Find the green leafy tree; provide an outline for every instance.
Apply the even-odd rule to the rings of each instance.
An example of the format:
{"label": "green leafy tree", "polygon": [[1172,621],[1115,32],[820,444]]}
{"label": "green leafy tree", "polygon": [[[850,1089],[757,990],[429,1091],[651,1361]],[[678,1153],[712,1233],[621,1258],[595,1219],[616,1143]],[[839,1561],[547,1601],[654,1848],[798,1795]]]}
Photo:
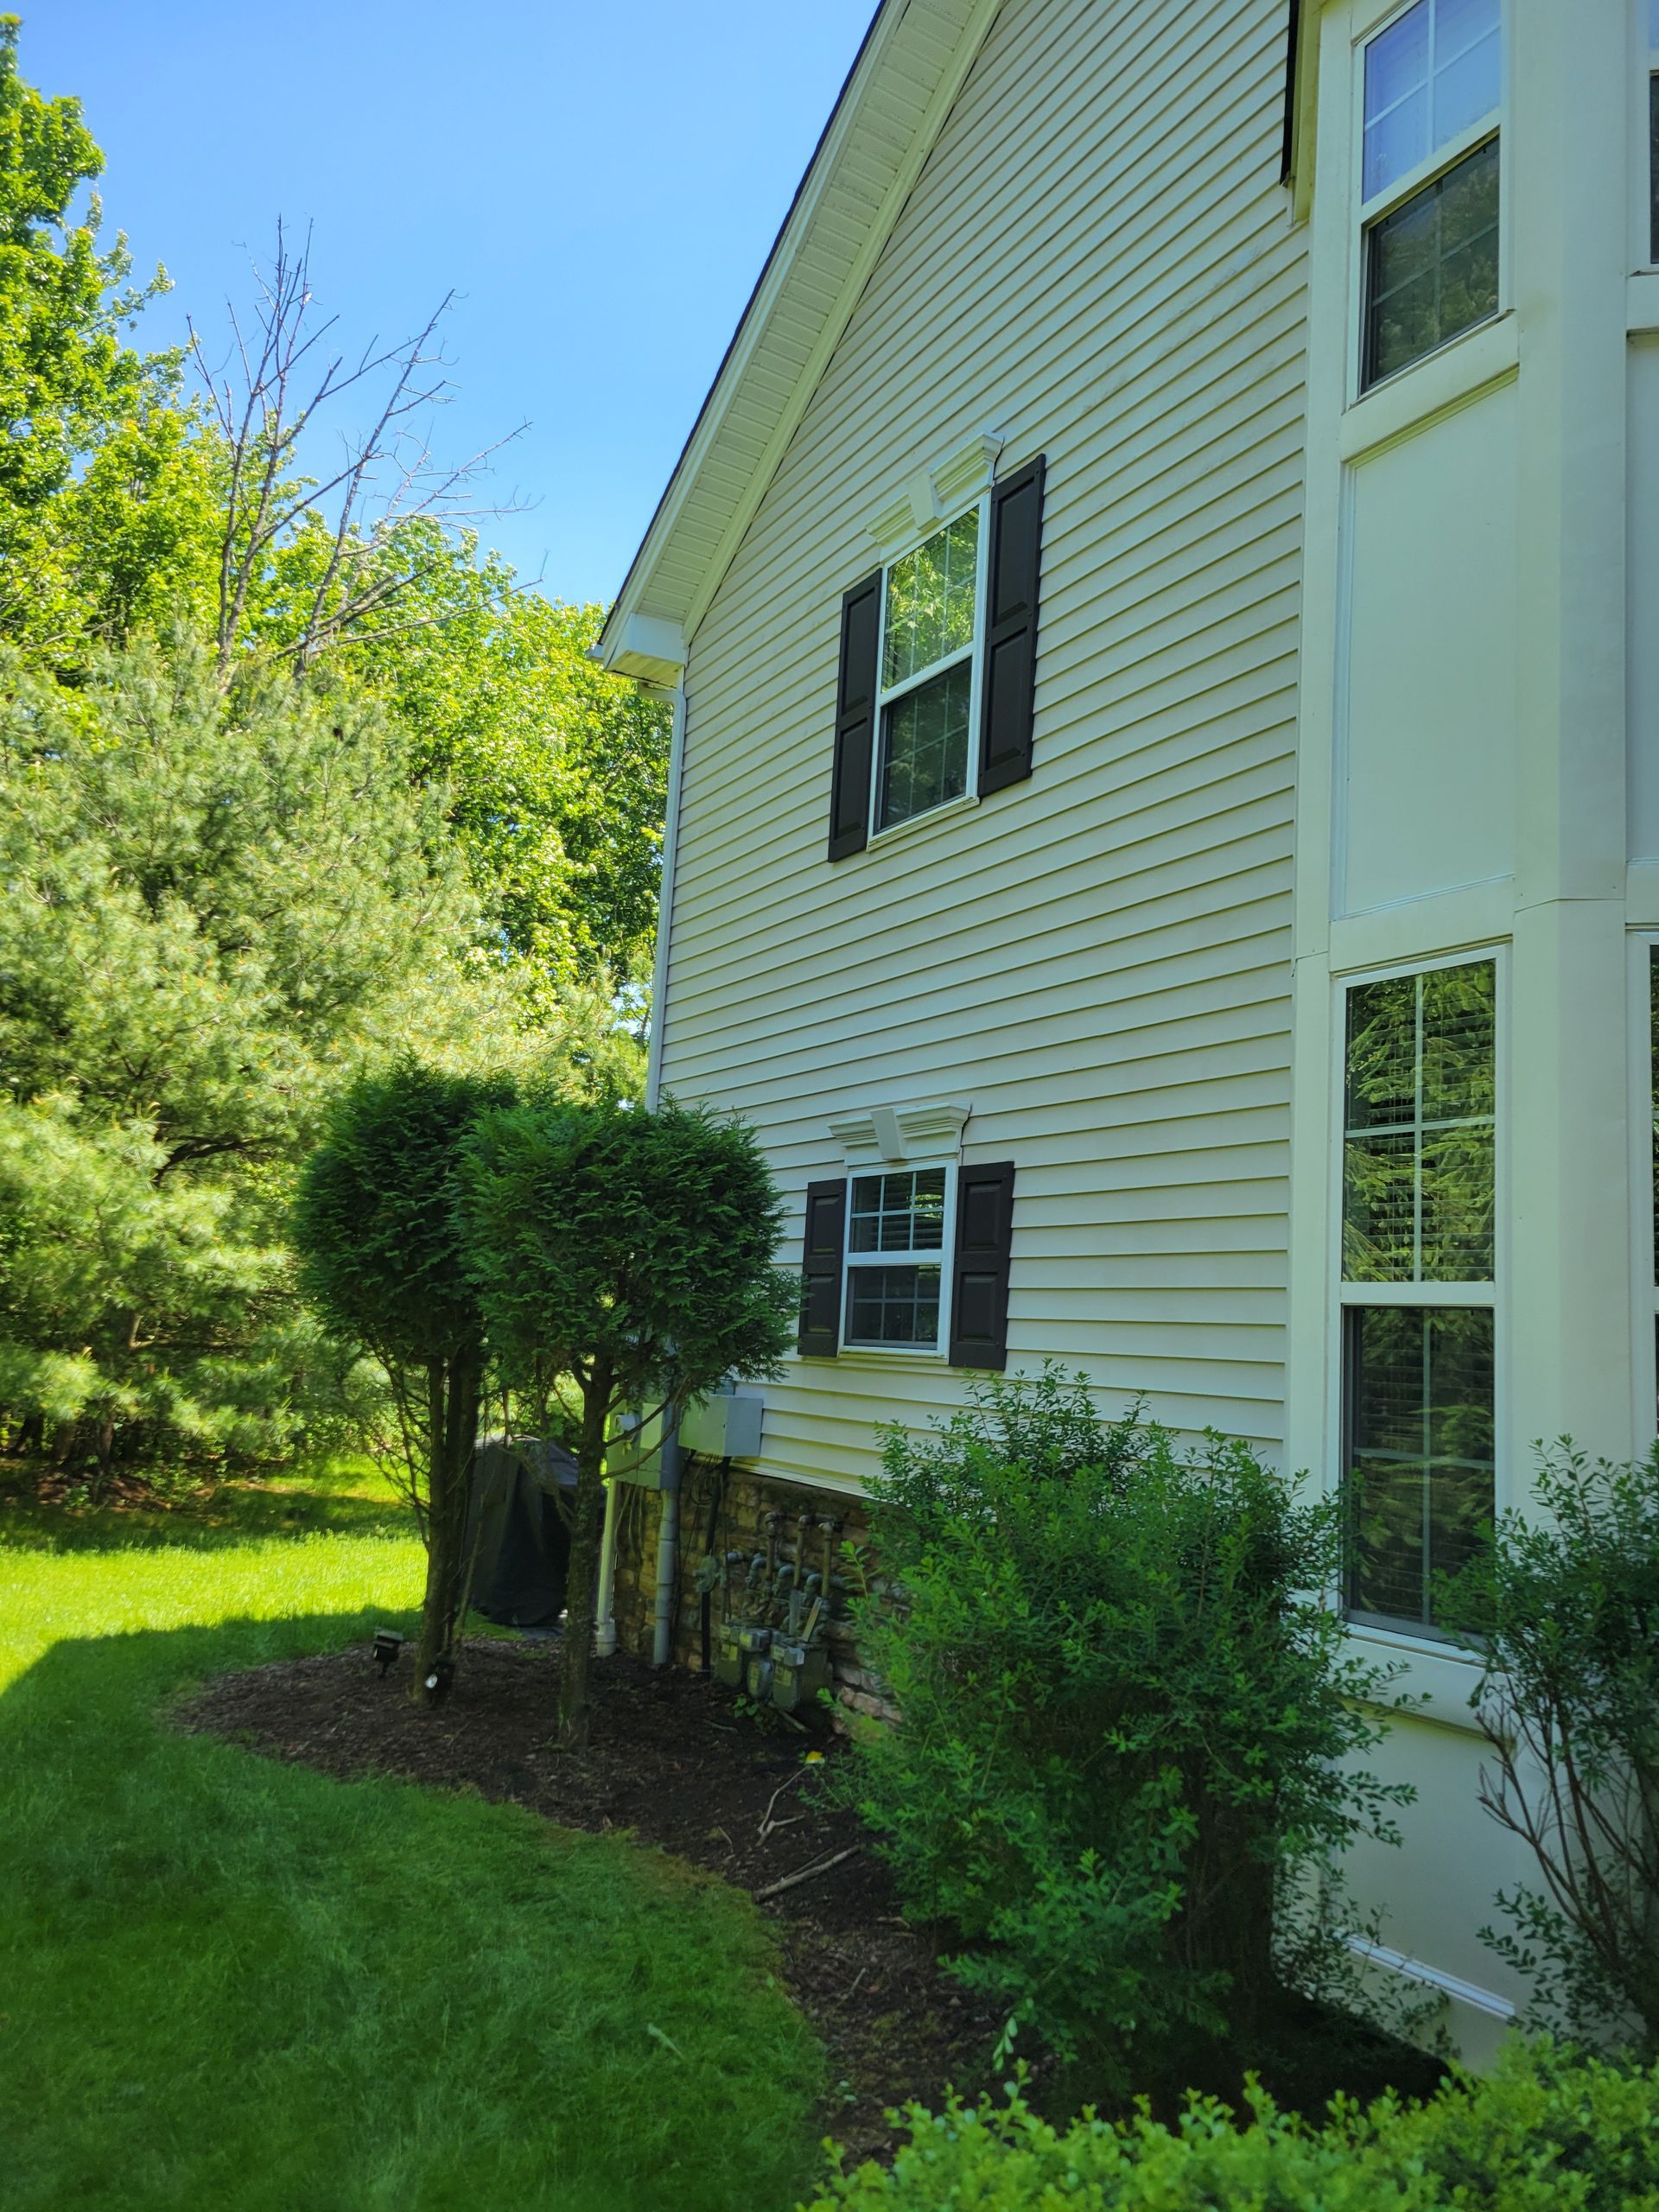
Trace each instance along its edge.
{"label": "green leafy tree", "polygon": [[[194,328],[190,353],[141,354],[122,334],[165,280],[132,289],[124,245],[100,252],[97,203],[79,223],[70,211],[104,162],[73,99],[45,100],[17,75],[16,18],[0,23],[0,630],[37,670],[79,689],[99,645],[181,626],[212,639],[221,685],[261,659],[298,672],[325,667],[337,689],[378,702],[408,734],[404,772],[443,794],[447,815],[473,879],[480,943],[512,956],[556,1028],[572,987],[616,990],[642,1016],[654,937],[668,751],[667,709],[588,658],[603,611],[553,602],[522,585],[471,528],[481,454],[452,466],[427,450],[414,425],[449,388],[434,340],[447,302],[411,338],[348,357],[315,299],[308,245],[295,247],[279,223],[275,255],[220,348]],[[337,442],[325,435],[342,401],[371,425]]]}
{"label": "green leafy tree", "polygon": [[428,1563],[418,1660],[410,1693],[419,1698],[435,1662],[452,1656],[463,1595],[465,1534],[485,1370],[485,1321],[480,1300],[466,1267],[459,1179],[465,1147],[481,1110],[504,1105],[511,1092],[505,1082],[426,1069],[411,1060],[357,1083],[338,1100],[300,1177],[292,1224],[304,1292],[334,1333],[373,1352],[390,1378],[405,1440],[409,1488],[427,1544]]}
{"label": "green leafy tree", "polygon": [[575,993],[532,1027],[511,969],[480,949],[478,911],[444,820],[443,795],[413,780],[398,737],[371,702],[257,671],[226,693],[205,648],[141,649],[96,660],[82,690],[20,680],[0,706],[0,1091],[30,1123],[39,1190],[15,1177],[0,1197],[0,1308],[10,1344],[6,1407],[16,1419],[91,1423],[104,1451],[163,1440],[251,1449],[261,1421],[266,1449],[302,1417],[315,1356],[280,1249],[291,1175],[331,1096],[409,1043],[442,1064],[538,1068],[581,1090],[611,1096],[632,1082],[633,1055],[602,1000]]}
{"label": "green leafy tree", "polygon": [[73,98],[44,99],[18,76],[16,53],[19,18],[0,16],[0,636],[33,644],[46,656],[74,660],[92,614],[63,524],[67,509],[96,504],[77,497],[77,473],[107,448],[121,449],[120,461],[102,472],[105,490],[118,473],[138,505],[149,504],[175,457],[154,419],[176,393],[179,357],[140,355],[120,334],[148,299],[167,286],[162,272],[143,289],[130,287],[130,259],[122,238],[108,249],[99,248],[100,210],[95,195],[79,220],[73,211],[84,188],[100,174],[104,162]]}
{"label": "green leafy tree", "polygon": [[198,1448],[259,1449],[270,1444],[272,1400],[295,1412],[315,1353],[303,1327],[284,1326],[284,1255],[236,1231],[236,1192],[228,1182],[169,1176],[151,1124],[83,1119],[72,1099],[60,1096],[22,1103],[0,1096],[0,1405],[22,1413],[67,1446],[80,1430],[95,1449],[100,1484],[111,1474],[118,1425],[149,1424]]}
{"label": "green leafy tree", "polygon": [[547,987],[573,977],[610,977],[639,1002],[649,983],[656,929],[669,748],[669,709],[591,658],[605,610],[552,601],[521,587],[499,556],[480,556],[474,538],[446,538],[427,524],[409,526],[404,537],[428,536],[426,567],[400,602],[405,629],[378,643],[344,644],[340,658],[353,677],[374,691],[412,734],[416,772],[442,783],[480,895],[506,943]]}
{"label": "green leafy tree", "polygon": [[559,1716],[561,1741],[574,1745],[584,1739],[607,1440],[623,1411],[662,1407],[669,1416],[730,1375],[753,1376],[774,1373],[795,1316],[798,1287],[772,1264],[782,1224],[782,1205],[752,1134],[739,1124],[667,1102],[653,1115],[635,1109],[525,1104],[483,1117],[464,1179],[467,1257],[492,1343],[507,1380],[545,1405],[567,1381],[579,1399],[579,1440]]}

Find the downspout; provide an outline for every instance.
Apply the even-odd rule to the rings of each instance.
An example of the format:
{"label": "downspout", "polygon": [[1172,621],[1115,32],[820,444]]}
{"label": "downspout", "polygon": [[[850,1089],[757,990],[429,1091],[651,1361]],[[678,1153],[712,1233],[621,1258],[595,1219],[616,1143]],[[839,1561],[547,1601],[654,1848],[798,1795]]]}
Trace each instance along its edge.
{"label": "downspout", "polygon": [[595,1624],[594,1656],[603,1658],[613,1656],[618,1643],[613,1610],[613,1595],[620,1490],[615,1477],[607,1480],[601,1548]]}
{"label": "downspout", "polygon": [[683,1460],[677,1421],[664,1433],[660,1449],[661,1501],[654,1611],[653,1665],[661,1668],[671,1662],[679,1528],[681,1471]]}
{"label": "downspout", "polygon": [[653,1112],[660,1102],[676,864],[688,707],[683,670],[671,693],[672,710],[670,758],[659,895],[658,920],[654,959],[645,1096],[646,1109]]}

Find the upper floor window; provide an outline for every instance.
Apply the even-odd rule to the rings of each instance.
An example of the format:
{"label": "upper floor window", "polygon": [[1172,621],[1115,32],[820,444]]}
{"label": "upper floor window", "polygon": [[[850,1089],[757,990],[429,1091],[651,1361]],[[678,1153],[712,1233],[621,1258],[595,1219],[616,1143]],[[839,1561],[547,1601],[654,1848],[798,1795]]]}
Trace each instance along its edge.
{"label": "upper floor window", "polygon": [[879,753],[873,806],[878,832],[966,793],[970,772],[969,744],[981,608],[979,552],[982,512],[976,506],[931,536],[913,551],[886,567],[882,601]]}
{"label": "upper floor window", "polygon": [[1649,184],[1649,260],[1659,265],[1659,0],[1647,0],[1646,40],[1648,70]]}
{"label": "upper floor window", "polygon": [[1499,116],[1502,72],[1500,0],[1418,0],[1363,47],[1362,208],[1364,302],[1360,382],[1363,390],[1424,356],[1498,311]]}
{"label": "upper floor window", "polygon": [[1357,984],[1346,995],[1342,1226],[1344,1484],[1349,1537],[1346,1599],[1351,1614],[1385,1626],[1433,1631],[1437,1579],[1465,1565],[1493,1518],[1497,1087],[1497,964],[1490,957]]}
{"label": "upper floor window", "polygon": [[936,528],[844,594],[842,604],[829,858],[836,861],[864,849],[868,842],[959,798],[986,796],[1031,773],[1044,467],[1041,456],[995,482],[977,503]]}

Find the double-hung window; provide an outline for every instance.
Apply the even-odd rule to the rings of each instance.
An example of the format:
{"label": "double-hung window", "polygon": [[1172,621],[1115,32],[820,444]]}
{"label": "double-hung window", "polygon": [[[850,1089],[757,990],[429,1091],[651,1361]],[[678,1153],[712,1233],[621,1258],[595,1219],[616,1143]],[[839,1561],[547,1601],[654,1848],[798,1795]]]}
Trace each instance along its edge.
{"label": "double-hung window", "polygon": [[1409,1631],[1434,1633],[1437,1578],[1458,1572],[1483,1541],[1494,1513],[1494,1362],[1497,1026],[1496,962],[1487,957],[1351,985],[1346,995],[1342,1209],[1343,1394],[1348,1611],[1359,1620]]}
{"label": "double-hung window", "polygon": [[[1040,455],[993,483],[971,505],[957,508],[938,498],[932,513],[951,515],[930,525],[924,501],[916,543],[893,541],[893,557],[843,594],[828,858],[836,862],[956,801],[982,798],[1025,779],[1032,772],[1044,461]],[[950,468],[932,473],[933,494],[955,481],[959,499],[970,487]]]}
{"label": "double-hung window", "polygon": [[843,1342],[848,1347],[903,1347],[937,1352],[940,1348],[948,1211],[955,1172],[942,1166],[851,1177],[849,1189]]}
{"label": "double-hung window", "polygon": [[1499,119],[1502,88],[1501,0],[1419,0],[1367,41],[1363,50],[1362,209],[1363,298],[1360,378],[1362,390],[1410,365],[1497,312],[1499,304]]}
{"label": "double-hung window", "polygon": [[976,643],[982,623],[980,550],[985,517],[982,503],[961,515],[882,571],[880,717],[871,819],[878,833],[968,793],[973,769],[971,741],[978,689]]}
{"label": "double-hung window", "polygon": [[807,1185],[798,1351],[814,1358],[874,1351],[935,1355],[961,1367],[1000,1370],[1006,1362],[1015,1170],[1012,1161],[957,1165],[892,1161]]}

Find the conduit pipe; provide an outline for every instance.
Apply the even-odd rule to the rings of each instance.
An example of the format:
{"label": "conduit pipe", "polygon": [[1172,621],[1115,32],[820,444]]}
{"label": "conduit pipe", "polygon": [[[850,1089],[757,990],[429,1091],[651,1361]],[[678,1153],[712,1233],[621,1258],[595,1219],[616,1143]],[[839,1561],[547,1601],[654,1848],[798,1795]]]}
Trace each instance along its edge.
{"label": "conduit pipe", "polygon": [[654,1611],[653,1665],[663,1668],[671,1662],[679,1531],[681,1475],[683,1458],[678,1439],[677,1418],[664,1432],[660,1450],[660,1511]]}
{"label": "conduit pipe", "polygon": [[613,1656],[617,1644],[617,1634],[613,1611],[613,1593],[619,1507],[619,1486],[615,1478],[607,1480],[600,1557],[599,1575],[595,1611],[594,1656],[603,1658]]}

